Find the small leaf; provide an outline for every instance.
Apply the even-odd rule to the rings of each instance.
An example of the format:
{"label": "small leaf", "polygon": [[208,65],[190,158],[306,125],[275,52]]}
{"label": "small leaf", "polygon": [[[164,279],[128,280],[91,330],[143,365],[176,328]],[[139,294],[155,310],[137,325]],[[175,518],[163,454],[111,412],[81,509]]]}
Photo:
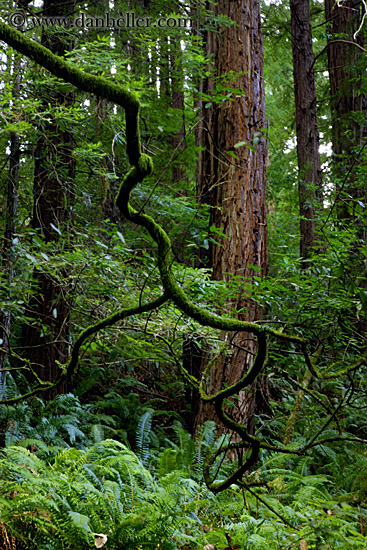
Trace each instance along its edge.
{"label": "small leaf", "polygon": [[122,234],[120,233],[122,232],[117,231],[116,233],[118,237],[119,237],[123,244],[127,243],[126,242]]}
{"label": "small leaf", "polygon": [[247,145],[248,149],[249,149],[254,152],[257,152],[256,148],[248,144]]}
{"label": "small leaf", "polygon": [[61,236],[62,234],[60,230],[52,223],[50,223],[51,228],[55,231]]}
{"label": "small leaf", "polygon": [[25,251],[25,255],[33,264],[37,264],[37,259],[32,255],[26,252]]}
{"label": "small leaf", "polygon": [[106,543],[108,539],[108,538],[105,534],[93,533],[94,537],[95,535],[95,540],[94,545],[95,543],[96,548],[102,548]]}

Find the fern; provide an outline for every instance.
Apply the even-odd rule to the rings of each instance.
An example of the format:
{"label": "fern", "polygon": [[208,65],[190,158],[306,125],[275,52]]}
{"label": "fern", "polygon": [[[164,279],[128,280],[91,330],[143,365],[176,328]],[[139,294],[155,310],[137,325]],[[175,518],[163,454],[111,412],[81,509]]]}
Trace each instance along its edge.
{"label": "fern", "polygon": [[[73,448],[52,450],[43,442],[33,439],[5,449],[0,454],[0,514],[8,537],[14,537],[17,550],[85,550],[95,547],[95,532],[109,550],[177,550],[184,547],[194,550],[213,544],[218,548],[238,547],[242,550],[296,548],[303,537],[314,548],[366,548],[366,538],[360,532],[361,517],[366,517],[366,510],[344,503],[338,504],[331,493],[331,481],[328,475],[309,475],[308,461],[300,456],[292,459],[292,471],[284,467],[288,458],[283,455],[264,456],[261,469],[248,475],[267,480],[269,486],[253,489],[250,494],[232,486],[225,494],[215,495],[202,486],[201,482],[192,478],[182,459],[186,455],[195,462],[195,455],[191,450],[192,439],[177,425],[178,442],[160,453],[157,470],[160,474],[158,478],[142,464],[142,459],[120,442],[113,440],[103,440],[83,450]],[[208,451],[213,431],[210,426],[195,440],[202,456]]]}
{"label": "fern", "polygon": [[180,453],[180,451],[170,448],[164,450],[160,453],[159,460],[157,468],[158,476],[163,477],[174,470],[180,469],[182,463]]}
{"label": "fern", "polygon": [[137,453],[141,460],[143,465],[147,466],[149,459],[149,455],[150,437],[152,426],[152,422],[154,411],[153,409],[148,409],[141,417],[138,423],[136,437]]}
{"label": "fern", "polygon": [[[94,538],[93,533],[105,533],[109,543],[108,548],[112,550],[119,548],[136,548],[141,545],[147,548],[156,548],[159,543],[162,548],[173,547],[169,541],[178,525],[176,519],[178,497],[183,491],[176,487],[177,493],[174,497],[170,491],[158,486],[149,471],[145,469],[139,458],[122,444],[112,440],[107,440],[93,446],[86,451],[71,449],[60,450],[53,463],[49,464],[24,447],[8,447],[0,457],[0,499],[1,515],[20,545],[22,541],[26,549],[40,548],[67,549],[82,549],[92,546]],[[11,499],[5,497],[11,493]]]}
{"label": "fern", "polygon": [[217,429],[214,421],[206,421],[200,428],[197,434],[195,442],[195,455],[194,460],[197,472],[201,472],[204,462],[205,458],[211,451],[214,445]]}

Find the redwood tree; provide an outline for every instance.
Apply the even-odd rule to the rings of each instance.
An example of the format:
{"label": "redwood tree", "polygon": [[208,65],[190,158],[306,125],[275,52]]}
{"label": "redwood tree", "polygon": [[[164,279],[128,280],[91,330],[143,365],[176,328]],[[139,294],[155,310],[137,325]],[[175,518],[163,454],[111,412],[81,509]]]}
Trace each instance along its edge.
{"label": "redwood tree", "polygon": [[[219,0],[215,8],[216,15],[225,16],[235,24],[224,25],[215,32],[208,32],[206,39],[207,54],[213,56],[214,72],[204,84],[205,92],[213,95],[212,106],[203,101],[202,117],[201,144],[203,150],[198,167],[199,194],[203,200],[211,205],[210,226],[214,225],[225,234],[225,238],[215,238],[211,244],[210,258],[214,279],[230,282],[233,276],[243,278],[239,293],[226,304],[227,309],[236,310],[240,319],[248,321],[261,319],[261,309],[251,298],[250,286],[256,276],[265,276],[268,268],[267,231],[265,192],[267,145],[264,135],[265,119],[265,108],[263,66],[263,47],[259,0],[243,0],[236,2]],[[231,354],[224,361],[218,360],[215,364],[208,382],[209,392],[215,391],[225,384],[233,385],[251,365],[254,349],[253,341],[238,333],[231,338]],[[255,410],[261,405],[261,399],[255,399],[258,388],[265,388],[261,376],[252,392],[240,394],[238,417],[252,430]]]}
{"label": "redwood tree", "polygon": [[[11,286],[14,278],[13,251],[17,225],[18,209],[19,174],[20,154],[20,137],[16,132],[11,132],[10,136],[9,151],[9,167],[7,181],[7,190],[6,209],[4,239],[2,245],[1,268],[7,279],[6,298],[10,299],[12,295]],[[0,369],[2,369],[5,357],[9,347],[9,338],[11,327],[11,313],[8,309],[7,311],[0,311]],[[12,99],[15,100],[19,97],[21,80],[21,57],[16,54],[13,60],[13,68],[15,76],[12,88]],[[0,370],[0,381],[2,381],[2,373]]]}
{"label": "redwood tree", "polygon": [[338,219],[345,222],[355,220],[359,215],[358,201],[366,197],[365,187],[357,176],[357,167],[360,162],[359,153],[366,139],[366,127],[365,116],[367,103],[365,90],[366,82],[365,74],[366,70],[365,52],[363,53],[363,38],[359,28],[362,21],[362,12],[364,8],[360,0],[347,0],[337,3],[332,0],[325,0],[326,17],[329,22],[328,45],[328,65],[330,85],[332,116],[332,138],[334,158],[334,173],[336,177],[338,194],[337,205]]}
{"label": "redwood tree", "polygon": [[[366,220],[366,208],[367,200],[365,167],[367,130],[366,117],[367,104],[366,83],[366,54],[364,49],[362,28],[364,4],[357,0],[347,0],[341,3],[325,0],[326,17],[329,22],[328,45],[328,61],[332,114],[332,141],[334,157],[333,170],[336,186],[336,210],[339,227],[350,231],[349,235],[354,235],[349,251],[350,257],[347,284],[352,292],[365,293],[367,286],[367,274],[365,256],[365,248],[367,239]],[[355,335],[364,342],[367,329],[367,323],[359,318],[358,311],[345,311],[345,317],[351,321]]]}

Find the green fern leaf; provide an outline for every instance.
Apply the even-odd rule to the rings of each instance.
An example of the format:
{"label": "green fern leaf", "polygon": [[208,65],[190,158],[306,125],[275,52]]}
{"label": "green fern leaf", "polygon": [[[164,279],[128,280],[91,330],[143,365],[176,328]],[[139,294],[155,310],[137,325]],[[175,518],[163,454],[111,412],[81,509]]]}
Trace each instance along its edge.
{"label": "green fern leaf", "polygon": [[149,460],[149,450],[150,436],[154,411],[153,409],[149,409],[142,415],[138,423],[136,436],[137,452],[138,455],[141,460],[143,465],[146,466]]}

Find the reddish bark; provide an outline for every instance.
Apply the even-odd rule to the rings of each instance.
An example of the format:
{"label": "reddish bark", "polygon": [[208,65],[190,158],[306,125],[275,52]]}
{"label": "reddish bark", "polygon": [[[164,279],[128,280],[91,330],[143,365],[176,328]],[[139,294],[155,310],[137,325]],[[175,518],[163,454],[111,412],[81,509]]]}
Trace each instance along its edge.
{"label": "reddish bark", "polygon": [[[236,2],[219,1],[216,7],[217,13],[228,16],[236,25],[222,27],[218,33],[208,33],[206,44],[207,52],[214,55],[216,78],[210,77],[203,85],[207,93],[215,88],[216,82],[224,87],[223,95],[230,93],[229,87],[242,93],[234,91],[228,99],[203,109],[204,123],[199,137],[203,150],[200,156],[198,169],[199,181],[198,189],[200,198],[212,206],[210,223],[221,229],[227,237],[218,239],[220,245],[211,244],[210,257],[214,279],[228,281],[234,276],[241,276],[243,280],[239,293],[226,304],[227,308],[239,312],[238,317],[244,320],[253,321],[261,318],[261,309],[251,298],[251,292],[246,286],[254,282],[254,276],[266,276],[268,267],[267,228],[265,197],[267,144],[263,134],[265,122],[264,80],[263,75],[263,46],[259,2],[255,0],[243,0]],[[232,355],[224,361],[217,361],[208,382],[208,391],[213,392],[227,384],[233,385],[251,365],[256,345],[247,335],[231,335]],[[262,406],[258,390],[266,390],[261,376],[250,392],[242,392],[239,401],[239,410],[236,416],[252,430],[255,410]]]}

